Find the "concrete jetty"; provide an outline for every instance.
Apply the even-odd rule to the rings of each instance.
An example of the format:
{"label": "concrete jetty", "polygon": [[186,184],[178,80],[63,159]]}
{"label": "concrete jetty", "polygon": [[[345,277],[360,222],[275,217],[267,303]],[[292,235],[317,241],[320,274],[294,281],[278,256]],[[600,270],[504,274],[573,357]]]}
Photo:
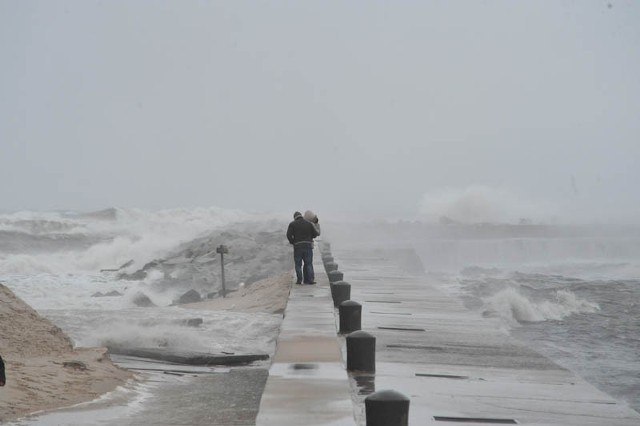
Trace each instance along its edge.
{"label": "concrete jetty", "polygon": [[640,424],[640,414],[597,389],[582,379],[513,339],[503,331],[498,319],[481,317],[465,308],[460,301],[445,294],[425,277],[407,274],[390,259],[373,251],[337,251],[332,253],[351,288],[351,298],[362,305],[362,329],[376,337],[376,373],[347,373],[345,338],[337,334],[339,319],[333,306],[327,280],[324,276],[320,256],[316,255],[317,286],[296,286],[292,291],[278,343],[277,352],[269,373],[256,425],[366,425],[364,398],[377,390],[392,389],[410,397],[409,425],[526,424],[530,425],[633,426]]}
{"label": "concrete jetty", "polygon": [[329,288],[329,283],[319,256],[315,256],[316,285],[294,285],[291,291],[278,339],[276,352],[269,373],[256,421],[256,425],[269,426],[331,425],[337,426],[354,424],[353,407],[349,379],[346,373],[337,336],[334,309]]}

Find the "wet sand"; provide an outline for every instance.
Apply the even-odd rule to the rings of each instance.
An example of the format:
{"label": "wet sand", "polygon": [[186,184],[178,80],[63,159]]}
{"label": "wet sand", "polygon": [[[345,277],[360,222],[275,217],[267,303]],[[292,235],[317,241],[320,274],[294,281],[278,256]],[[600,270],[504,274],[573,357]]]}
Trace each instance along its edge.
{"label": "wet sand", "polygon": [[70,340],[61,330],[39,314],[11,292],[8,288],[0,284],[0,351],[5,363],[7,380],[6,386],[0,389],[0,421],[9,421],[35,412],[68,406],[92,400],[124,383],[132,377],[131,373],[112,364],[105,348],[82,348],[74,349]]}

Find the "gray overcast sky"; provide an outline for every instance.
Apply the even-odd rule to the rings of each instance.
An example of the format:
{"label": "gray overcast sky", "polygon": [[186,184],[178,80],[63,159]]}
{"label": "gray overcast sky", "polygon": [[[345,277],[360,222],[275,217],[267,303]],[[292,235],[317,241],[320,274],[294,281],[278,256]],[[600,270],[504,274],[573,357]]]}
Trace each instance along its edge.
{"label": "gray overcast sky", "polygon": [[351,212],[365,209],[375,216],[416,215],[426,194],[461,191],[475,184],[505,192],[534,204],[613,217],[640,213],[640,1],[259,1],[60,1],[0,0],[0,210],[94,209],[112,206],[152,208],[216,206],[258,210],[314,209],[319,212]]}

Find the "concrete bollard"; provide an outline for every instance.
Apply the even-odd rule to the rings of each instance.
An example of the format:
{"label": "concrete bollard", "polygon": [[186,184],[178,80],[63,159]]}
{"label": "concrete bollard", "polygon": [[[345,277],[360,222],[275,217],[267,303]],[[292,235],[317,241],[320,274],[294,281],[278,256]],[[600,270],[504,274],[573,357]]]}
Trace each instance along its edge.
{"label": "concrete bollard", "polygon": [[[352,300],[347,300],[340,303],[338,307],[339,309],[339,334],[347,334],[356,331],[361,330],[361,319],[362,305]],[[335,286],[339,284],[334,284]]]}
{"label": "concrete bollard", "polygon": [[331,293],[333,299],[333,290],[332,290],[334,285],[340,283],[346,283],[346,281],[336,281],[334,282],[330,281],[329,284]]}
{"label": "concrete bollard", "polygon": [[408,426],[409,407],[410,399],[401,393],[393,390],[382,390],[369,395],[365,399],[366,426]]}
{"label": "concrete bollard", "polygon": [[361,330],[349,334],[346,338],[347,356],[347,371],[360,371],[371,372],[375,371],[375,352],[376,338],[372,335]]}
{"label": "concrete bollard", "polygon": [[334,284],[343,283],[348,283],[345,281],[333,281],[335,282],[330,282],[330,286],[333,286]]}
{"label": "concrete bollard", "polygon": [[344,274],[341,272],[337,270],[332,270],[334,271],[330,271],[327,273],[329,280],[329,281],[334,283],[340,281],[342,281],[344,277]]}
{"label": "concrete bollard", "polygon": [[342,281],[330,283],[331,293],[334,304],[334,307],[338,307],[341,303],[350,299],[350,293],[351,287],[349,283]]}
{"label": "concrete bollard", "polygon": [[334,262],[329,262],[325,263],[325,269],[327,272],[328,273],[332,271],[334,271],[338,269],[338,264]]}
{"label": "concrete bollard", "polygon": [[331,250],[331,245],[329,242],[323,241],[321,245],[321,250],[324,252],[330,252]]}
{"label": "concrete bollard", "polygon": [[327,256],[322,256],[322,260],[325,265],[328,263],[335,263],[334,261],[334,257],[330,255],[325,255]]}

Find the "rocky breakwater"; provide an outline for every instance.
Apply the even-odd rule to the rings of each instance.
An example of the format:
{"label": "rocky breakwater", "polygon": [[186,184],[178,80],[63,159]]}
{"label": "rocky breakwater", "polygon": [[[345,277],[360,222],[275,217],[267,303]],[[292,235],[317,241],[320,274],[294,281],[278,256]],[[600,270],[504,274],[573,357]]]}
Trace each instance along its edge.
{"label": "rocky breakwater", "polygon": [[[147,263],[143,268],[130,272],[119,272],[119,278],[126,280],[145,280],[132,300],[138,307],[148,308],[167,306],[167,300],[173,300],[170,304],[192,309],[198,309],[206,311],[225,310],[279,314],[283,313],[291,282],[291,250],[285,237],[284,226],[278,223],[243,223],[213,232],[183,244],[162,258]],[[115,343],[108,344],[111,353],[155,359],[188,365],[233,365],[250,363],[254,361],[268,359],[268,355],[258,349],[255,353],[216,352],[200,352],[189,349],[173,347],[169,344],[154,347]],[[220,245],[225,245],[229,250],[224,256],[226,291],[224,299],[222,294],[221,257],[217,250]],[[207,327],[202,318],[193,317],[185,325],[195,327]],[[250,317],[246,317],[244,321],[251,322]]]}
{"label": "rocky breakwater", "polygon": [[[229,252],[224,256],[225,284],[227,292],[233,292],[242,288],[246,288],[259,281],[291,269],[291,258],[289,245],[285,238],[282,223],[245,223],[212,232],[204,236],[183,244],[162,258],[149,262],[140,269],[132,272],[119,274],[119,278],[129,280],[142,280],[151,278],[153,291],[169,291],[175,294],[174,304],[192,303],[221,296],[222,285],[221,270],[221,257],[216,250],[221,244],[227,246]],[[145,297],[139,296],[141,301],[146,301]]]}

